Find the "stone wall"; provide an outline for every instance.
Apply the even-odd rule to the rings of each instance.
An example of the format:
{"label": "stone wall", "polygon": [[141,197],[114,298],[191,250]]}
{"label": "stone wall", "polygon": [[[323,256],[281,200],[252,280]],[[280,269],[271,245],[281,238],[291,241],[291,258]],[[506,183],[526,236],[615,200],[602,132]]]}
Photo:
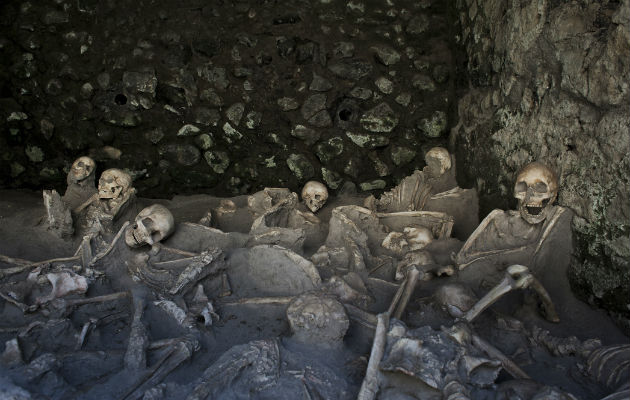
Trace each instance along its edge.
{"label": "stone wall", "polygon": [[309,1],[89,0],[21,1],[7,0],[0,3],[0,131],[0,187],[64,188],[67,168],[80,154],[95,157],[99,171],[116,166],[131,173],[141,196],[170,196],[175,193],[209,192],[219,196],[250,193],[267,186],[299,189],[308,178],[323,180],[334,190],[348,180],[364,190],[388,188],[424,164],[423,155],[429,147],[444,145],[454,111],[450,27],[446,4],[438,1],[365,2],[361,1]]}
{"label": "stone wall", "polygon": [[458,101],[459,124],[451,131],[451,144],[457,148],[459,176],[479,189],[483,209],[515,207],[512,192],[516,170],[529,161],[540,160],[554,168],[560,176],[559,204],[576,211],[573,227],[577,251],[572,277],[573,288],[587,299],[613,311],[628,314],[630,294],[630,206],[629,202],[630,184],[630,67],[630,6],[628,1],[484,0],[460,0],[457,4],[462,35],[459,39],[467,54],[467,67],[471,88]]}

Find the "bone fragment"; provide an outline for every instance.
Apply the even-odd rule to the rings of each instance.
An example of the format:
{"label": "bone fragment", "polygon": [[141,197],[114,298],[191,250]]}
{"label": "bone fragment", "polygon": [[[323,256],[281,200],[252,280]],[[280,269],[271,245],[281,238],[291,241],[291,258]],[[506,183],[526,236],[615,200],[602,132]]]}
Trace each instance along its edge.
{"label": "bone fragment", "polygon": [[18,258],[9,257],[4,255],[0,254],[0,262],[20,266],[26,266],[32,264],[32,262],[31,261]]}
{"label": "bone fragment", "polygon": [[35,262],[19,259],[9,257],[0,255],[0,261],[7,263],[16,265],[16,267],[1,269],[0,272],[0,279],[1,279],[7,276],[17,274],[38,266],[45,264],[51,264],[57,262],[79,261],[81,257],[77,255],[77,256],[62,258],[56,258]]}
{"label": "bone fragment", "polygon": [[400,302],[396,308],[396,310],[393,315],[394,318],[400,319],[409,301],[412,294],[415,289],[418,279],[420,275],[420,271],[414,266],[407,273],[407,281],[404,287],[400,300]]}
{"label": "bone fragment", "polygon": [[187,257],[183,258],[158,262],[153,263],[153,266],[160,269],[166,269],[181,268],[186,266],[190,263],[196,260],[196,257]]}
{"label": "bone fragment", "polygon": [[66,306],[70,307],[71,306],[80,305],[103,302],[117,300],[129,296],[129,292],[118,292],[106,295],[92,297],[90,298],[70,299],[64,301]]}
{"label": "bone fragment", "polygon": [[93,257],[92,253],[91,244],[91,237],[89,236],[84,236],[81,245],[81,264],[84,268],[88,268],[90,263],[91,262]]}
{"label": "bone fragment", "polygon": [[37,307],[36,305],[32,306],[29,306],[16,300],[4,293],[0,291],[0,295],[3,299],[19,308],[23,313],[36,311]]}
{"label": "bone fragment", "polygon": [[131,371],[138,371],[146,368],[146,350],[148,343],[148,338],[145,326],[144,325],[141,320],[144,313],[144,309],[146,304],[144,299],[140,296],[134,295],[132,299],[134,312],[131,327],[128,346],[124,356],[124,362],[125,368]]}
{"label": "bone fragment", "polygon": [[194,257],[199,255],[199,254],[186,251],[165,246],[161,245],[159,249],[169,252],[173,254],[181,255],[187,257]]}
{"label": "bone fragment", "polygon": [[554,306],[549,295],[540,282],[530,273],[528,268],[522,265],[515,264],[508,268],[502,281],[493,288],[468,311],[463,318],[470,323],[482,312],[504,295],[509,292],[516,289],[524,289],[530,287],[537,292],[542,302],[545,313],[545,318],[552,322],[558,322],[559,319]]}
{"label": "bone fragment", "polygon": [[259,305],[278,304],[288,304],[295,299],[295,296],[281,296],[277,297],[257,297],[245,298],[239,299],[235,301],[219,303],[218,305],[221,307],[225,307],[243,305],[255,304]]}
{"label": "bone fragment", "polygon": [[187,338],[183,338],[178,340],[173,344],[165,355],[147,370],[139,380],[128,390],[126,394],[121,397],[121,400],[134,400],[142,398],[145,391],[157,385],[169,374],[181,364],[192,356],[192,354],[198,347],[198,342]]}
{"label": "bone fragment", "polygon": [[538,295],[542,303],[544,312],[544,316],[548,321],[558,323],[560,320],[554,305],[549,294],[539,280],[532,276],[533,278],[530,284],[530,288],[534,290]]}
{"label": "bone fragment", "polygon": [[219,293],[219,297],[226,297],[231,295],[232,291],[231,286],[229,282],[229,278],[226,272],[222,272],[221,277],[221,292]]}
{"label": "bone fragment", "polygon": [[407,275],[398,288],[398,289],[393,298],[387,312],[390,316],[393,314],[400,300],[406,286],[408,282],[408,275]]}
{"label": "bone fragment", "polygon": [[169,291],[170,294],[174,295],[178,293],[186,293],[194,284],[212,274],[216,273],[225,264],[218,262],[214,262],[220,254],[219,250],[215,249],[211,252],[203,252],[201,258],[192,261],[178,276],[174,285]]}
{"label": "bone fragment", "polygon": [[351,304],[343,303],[343,307],[344,306],[349,317],[367,327],[374,330],[378,323],[377,316]]}
{"label": "bone fragment", "polygon": [[24,363],[22,352],[19,345],[17,338],[14,338],[5,342],[5,348],[4,352],[0,356],[0,363],[8,367],[14,367],[20,365]]}
{"label": "bone fragment", "polygon": [[90,261],[89,266],[93,266],[99,261],[112,251],[118,241],[122,236],[130,223],[129,221],[126,221],[118,232],[115,236],[110,245],[103,251],[98,254]]}
{"label": "bone fragment", "polygon": [[531,379],[520,367],[499,350],[483,339],[476,335],[472,333],[471,337],[473,345],[481,350],[485,353],[490,357],[499,360],[506,371],[516,379]]}
{"label": "bone fragment", "polygon": [[75,214],[79,214],[81,212],[91,204],[99,199],[99,197],[98,193],[93,194],[90,198],[73,210],[74,215]]}
{"label": "bone fragment", "polygon": [[[556,223],[560,217],[566,210],[562,207],[558,207],[556,211],[551,218],[544,223],[545,227],[543,232],[539,240],[536,248],[534,252],[534,260],[535,260],[542,246],[555,227]],[[533,264],[536,265],[535,261]]]}
{"label": "bone fragment", "polygon": [[389,313],[382,313],[377,316],[377,325],[372,348],[365,376],[357,398],[359,400],[374,400],[379,388],[379,374],[378,367],[383,357],[386,343],[386,336],[389,323]]}
{"label": "bone fragment", "polygon": [[75,351],[79,351],[82,347],[84,343],[89,330],[97,321],[96,319],[92,318],[90,318],[90,320],[84,324],[80,333],[78,337],[76,346],[75,347]]}

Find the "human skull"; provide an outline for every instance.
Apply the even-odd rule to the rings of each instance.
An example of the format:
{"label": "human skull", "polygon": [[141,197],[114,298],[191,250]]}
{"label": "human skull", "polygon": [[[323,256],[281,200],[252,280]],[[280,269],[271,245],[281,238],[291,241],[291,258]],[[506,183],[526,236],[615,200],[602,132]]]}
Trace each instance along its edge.
{"label": "human skull", "polygon": [[104,199],[116,199],[126,192],[131,187],[132,179],[128,174],[118,169],[108,169],[101,174],[98,185],[99,198]]}
{"label": "human skull", "polygon": [[451,158],[450,154],[446,148],[440,147],[434,147],[427,152],[425,156],[425,161],[429,170],[433,176],[441,176],[452,167]]}
{"label": "human skull", "polygon": [[125,242],[130,247],[139,247],[147,244],[151,245],[162,240],[171,234],[174,230],[174,218],[171,212],[165,206],[158,204],[154,204],[143,209],[137,216],[134,223],[127,228],[125,232]]}
{"label": "human skull", "polygon": [[319,182],[315,181],[309,181],[304,186],[301,194],[303,200],[308,208],[314,213],[318,211],[326,202],[329,196],[326,186]]}
{"label": "human skull", "polygon": [[523,167],[518,173],[514,189],[514,197],[518,199],[518,209],[522,218],[530,224],[537,224],[543,221],[547,218],[550,211],[557,196],[558,190],[558,179],[556,175],[553,171],[543,164],[538,162],[533,162]]}
{"label": "human skull", "polygon": [[316,345],[333,346],[337,344],[341,344],[349,326],[349,320],[343,305],[332,296],[318,293],[305,293],[296,298],[287,309],[287,318],[294,338],[301,342]]}
{"label": "human skull", "polygon": [[403,231],[405,235],[407,241],[409,245],[409,250],[412,251],[421,250],[433,241],[433,235],[430,229],[423,227],[405,227]]}
{"label": "human skull", "polygon": [[77,159],[73,162],[72,166],[68,174],[67,180],[68,184],[74,183],[78,183],[86,179],[94,174],[95,169],[96,165],[94,160],[86,156],[82,156]]}

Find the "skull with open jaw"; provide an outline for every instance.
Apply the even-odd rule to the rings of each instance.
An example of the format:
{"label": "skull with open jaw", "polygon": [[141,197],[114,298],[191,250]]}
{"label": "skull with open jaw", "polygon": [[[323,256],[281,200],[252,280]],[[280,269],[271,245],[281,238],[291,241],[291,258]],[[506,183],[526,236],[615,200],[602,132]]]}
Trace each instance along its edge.
{"label": "skull with open jaw", "polygon": [[518,199],[518,210],[522,218],[527,222],[532,225],[540,223],[547,218],[552,208],[558,192],[558,179],[555,173],[550,169],[541,163],[537,162],[532,162],[521,169],[518,173],[514,189],[514,197]]}

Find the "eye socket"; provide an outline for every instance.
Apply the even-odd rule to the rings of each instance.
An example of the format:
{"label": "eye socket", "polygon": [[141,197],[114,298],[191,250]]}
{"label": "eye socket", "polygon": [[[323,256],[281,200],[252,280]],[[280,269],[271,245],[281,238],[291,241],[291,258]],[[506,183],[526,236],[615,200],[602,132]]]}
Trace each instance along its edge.
{"label": "eye socket", "polygon": [[526,192],[527,190],[527,184],[523,181],[519,181],[515,186],[515,191],[518,192]]}
{"label": "eye socket", "polygon": [[539,193],[546,193],[548,190],[548,186],[543,182],[538,182],[534,185],[533,190]]}
{"label": "eye socket", "polygon": [[151,230],[153,226],[153,220],[150,218],[146,217],[142,219],[142,221],[143,225],[149,230]]}

